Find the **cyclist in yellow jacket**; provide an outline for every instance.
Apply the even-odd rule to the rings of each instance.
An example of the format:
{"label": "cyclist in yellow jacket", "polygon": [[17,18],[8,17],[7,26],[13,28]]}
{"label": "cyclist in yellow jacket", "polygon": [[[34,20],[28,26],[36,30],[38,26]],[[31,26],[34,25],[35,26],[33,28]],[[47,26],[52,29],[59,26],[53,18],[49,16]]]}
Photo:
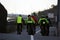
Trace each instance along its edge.
{"label": "cyclist in yellow jacket", "polygon": [[43,15],[39,20],[38,24],[39,23],[40,24],[41,32],[42,36],[47,36],[47,26],[49,23],[50,22],[46,19],[48,18],[45,18]]}
{"label": "cyclist in yellow jacket", "polygon": [[20,15],[18,16],[17,17],[17,33],[20,34],[21,34],[22,31],[22,27],[23,19],[21,15]]}
{"label": "cyclist in yellow jacket", "polygon": [[32,19],[31,15],[28,15],[27,20],[26,18],[27,27],[27,31],[29,35],[34,35],[34,25],[35,21]]}

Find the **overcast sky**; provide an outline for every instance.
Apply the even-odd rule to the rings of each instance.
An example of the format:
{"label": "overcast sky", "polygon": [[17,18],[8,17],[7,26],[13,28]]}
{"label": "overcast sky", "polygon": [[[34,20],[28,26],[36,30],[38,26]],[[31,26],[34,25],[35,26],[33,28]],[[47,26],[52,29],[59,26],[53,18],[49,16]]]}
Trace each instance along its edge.
{"label": "overcast sky", "polygon": [[15,13],[20,14],[22,14],[26,15],[30,14],[35,11],[36,12],[45,10],[51,8],[51,6],[52,4],[57,5],[57,1],[59,0],[0,0],[0,2],[4,5],[8,12],[8,14],[12,14],[10,13],[17,14]]}

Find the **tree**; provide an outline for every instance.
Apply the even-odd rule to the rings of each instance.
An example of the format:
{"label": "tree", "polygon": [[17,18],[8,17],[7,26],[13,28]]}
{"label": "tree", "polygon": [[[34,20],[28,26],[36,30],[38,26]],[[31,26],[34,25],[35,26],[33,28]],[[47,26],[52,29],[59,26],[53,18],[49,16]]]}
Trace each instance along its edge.
{"label": "tree", "polygon": [[0,3],[0,32],[5,33],[6,32],[7,22],[7,11],[4,6]]}

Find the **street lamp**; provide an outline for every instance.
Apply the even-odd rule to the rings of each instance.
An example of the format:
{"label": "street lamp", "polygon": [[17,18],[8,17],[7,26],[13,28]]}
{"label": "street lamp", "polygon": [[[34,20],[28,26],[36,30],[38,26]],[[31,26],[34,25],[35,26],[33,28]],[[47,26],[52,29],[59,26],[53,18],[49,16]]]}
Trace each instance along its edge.
{"label": "street lamp", "polygon": [[59,11],[60,7],[59,9],[60,5],[59,7],[60,3],[59,4],[60,1],[60,0],[57,2],[59,3],[57,6],[57,10],[58,8],[57,13],[57,36],[59,36],[59,14],[60,16]]}

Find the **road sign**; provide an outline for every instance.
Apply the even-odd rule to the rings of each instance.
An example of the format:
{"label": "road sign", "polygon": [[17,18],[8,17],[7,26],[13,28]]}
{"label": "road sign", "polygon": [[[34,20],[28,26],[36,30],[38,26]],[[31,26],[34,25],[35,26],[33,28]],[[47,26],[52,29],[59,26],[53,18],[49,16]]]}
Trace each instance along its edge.
{"label": "road sign", "polygon": [[48,13],[48,17],[50,18],[54,18],[54,13]]}

